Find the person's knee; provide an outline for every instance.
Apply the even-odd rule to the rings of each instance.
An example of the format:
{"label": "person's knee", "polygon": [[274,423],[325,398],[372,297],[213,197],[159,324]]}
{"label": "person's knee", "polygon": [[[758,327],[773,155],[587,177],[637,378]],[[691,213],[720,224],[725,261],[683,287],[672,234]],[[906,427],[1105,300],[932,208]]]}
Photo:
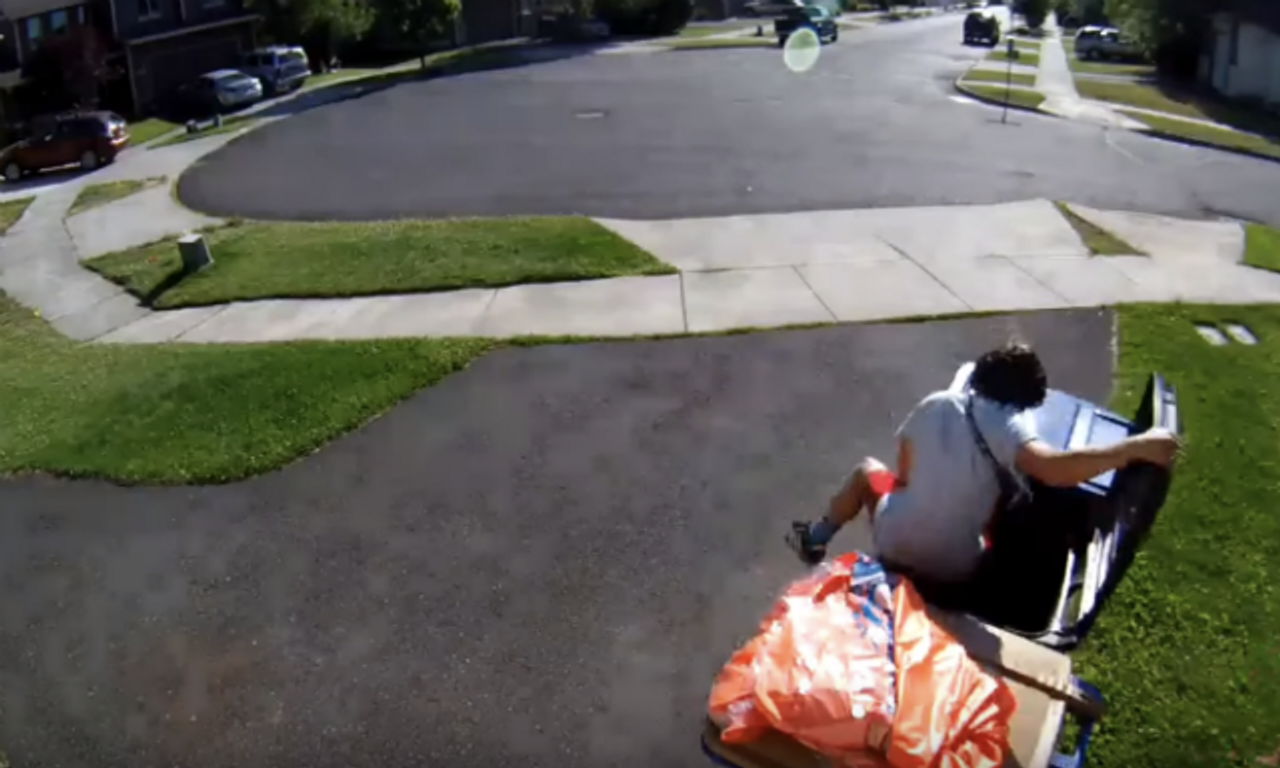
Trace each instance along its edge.
{"label": "person's knee", "polygon": [[866,457],[855,466],[853,474],[853,478],[856,485],[860,487],[869,487],[869,478],[876,474],[889,472],[888,467],[884,463],[873,457]]}

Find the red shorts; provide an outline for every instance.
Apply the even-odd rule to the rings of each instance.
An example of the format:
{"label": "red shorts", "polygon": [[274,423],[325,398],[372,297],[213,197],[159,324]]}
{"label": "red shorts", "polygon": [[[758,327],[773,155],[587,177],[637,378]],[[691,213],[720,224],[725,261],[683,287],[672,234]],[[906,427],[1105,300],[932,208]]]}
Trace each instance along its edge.
{"label": "red shorts", "polygon": [[867,478],[872,491],[876,495],[877,499],[891,493],[897,486],[897,480],[895,475],[890,471],[886,469],[878,469],[868,473]]}

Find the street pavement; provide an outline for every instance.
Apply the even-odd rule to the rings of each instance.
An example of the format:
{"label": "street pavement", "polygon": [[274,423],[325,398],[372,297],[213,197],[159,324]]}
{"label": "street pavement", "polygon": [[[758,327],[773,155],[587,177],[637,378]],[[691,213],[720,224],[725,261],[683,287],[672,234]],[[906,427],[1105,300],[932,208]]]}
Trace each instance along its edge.
{"label": "street pavement", "polygon": [[1063,199],[1094,207],[1196,217],[1221,214],[1279,225],[1280,165],[1041,115],[1017,114],[1004,126],[996,109],[955,100],[952,82],[986,51],[961,45],[961,14],[852,31],[824,50],[813,72],[790,73],[776,49],[684,51],[638,55],[588,56],[407,84],[298,115],[255,131],[202,161],[178,185],[182,201],[212,215],[272,218],[357,219],[410,216],[579,213],[625,219],[658,219],[792,211]]}
{"label": "street pavement", "polygon": [[[893,429],[919,397],[948,383],[959,363],[1016,335],[1038,346],[1056,387],[1105,402],[1111,381],[1113,319],[1109,311],[1090,310],[928,323],[841,327],[740,336],[510,349],[495,353],[311,456],[268,476],[219,487],[134,488],[33,477],[0,479],[0,580],[0,742],[15,767],[415,766],[557,768],[704,766],[697,740],[710,679],[800,567],[781,542],[789,520],[818,514],[854,462],[867,453],[890,457]],[[866,542],[856,529],[835,540],[841,549]]]}

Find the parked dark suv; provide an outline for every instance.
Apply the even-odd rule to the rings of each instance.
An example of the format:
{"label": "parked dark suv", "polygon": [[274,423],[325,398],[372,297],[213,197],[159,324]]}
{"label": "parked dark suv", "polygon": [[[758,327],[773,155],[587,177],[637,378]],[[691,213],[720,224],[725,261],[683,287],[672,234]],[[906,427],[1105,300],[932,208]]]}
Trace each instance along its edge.
{"label": "parked dark suv", "polygon": [[999,43],[1001,35],[1001,26],[999,20],[990,10],[974,10],[967,13],[964,25],[964,44],[968,45],[977,44],[982,44],[994,47]]}
{"label": "parked dark suv", "polygon": [[125,120],[115,113],[105,111],[65,113],[33,122],[32,137],[5,148],[0,156],[0,167],[7,182],[16,182],[27,174],[58,167],[78,164],[82,170],[93,170],[104,164],[114,161],[117,155],[128,145],[129,137]]}

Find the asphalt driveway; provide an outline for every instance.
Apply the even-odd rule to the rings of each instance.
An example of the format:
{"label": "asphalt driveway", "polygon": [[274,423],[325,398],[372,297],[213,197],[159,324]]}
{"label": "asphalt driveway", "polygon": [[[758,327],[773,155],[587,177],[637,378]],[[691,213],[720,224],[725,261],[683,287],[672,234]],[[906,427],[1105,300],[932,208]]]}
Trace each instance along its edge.
{"label": "asphalt driveway", "polygon": [[[305,460],[266,477],[224,487],[145,489],[29,478],[0,481],[0,580],[0,744],[17,768],[33,766],[422,766],[560,768],[702,766],[696,735],[711,677],[783,585],[802,571],[780,542],[788,520],[817,513],[854,461],[867,453],[889,455],[893,428],[920,395],[947,384],[959,363],[1015,334],[1039,346],[1056,386],[1103,401],[1110,383],[1112,317],[1092,310],[930,323],[845,327],[712,338],[513,349],[496,353]],[[836,542],[859,545],[854,531]]]}
{"label": "asphalt driveway", "polygon": [[417,216],[579,213],[622,218],[672,218],[841,208],[1003,202],[1041,197],[1103,207],[1190,216],[1218,213],[1279,224],[1280,165],[1040,116],[1016,113],[1012,125],[1000,125],[998,109],[955,101],[952,81],[986,50],[960,45],[961,14],[852,32],[824,50],[815,71],[800,76],[787,71],[777,49],[690,51],[642,55],[587,56],[413,83],[298,115],[250,134],[210,156],[181,179],[178,196],[189,206],[209,213],[264,218],[353,219]]}

